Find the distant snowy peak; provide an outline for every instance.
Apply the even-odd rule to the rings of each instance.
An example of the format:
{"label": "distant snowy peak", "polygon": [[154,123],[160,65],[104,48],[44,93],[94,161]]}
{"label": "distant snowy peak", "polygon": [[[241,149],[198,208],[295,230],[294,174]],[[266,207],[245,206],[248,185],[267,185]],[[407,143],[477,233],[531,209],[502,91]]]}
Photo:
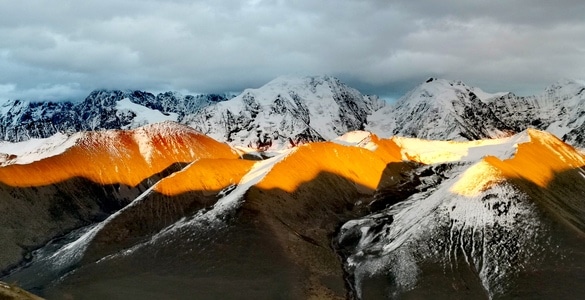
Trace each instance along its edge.
{"label": "distant snowy peak", "polygon": [[585,83],[576,81],[572,79],[565,79],[560,80],[554,84],[547,87],[541,97],[569,97],[583,95],[585,92]]}
{"label": "distant snowy peak", "polygon": [[512,93],[487,93],[478,88],[468,86],[460,81],[452,81],[441,79],[430,78],[394,103],[374,113],[369,117],[366,129],[384,137],[395,135],[428,139],[451,140],[472,140],[505,137],[529,128],[549,131],[565,141],[579,147],[585,147],[585,85],[575,80],[564,79],[546,88],[542,94],[525,97],[516,96]]}
{"label": "distant snowy peak", "polygon": [[208,107],[192,116],[189,124],[216,139],[226,141],[238,145],[248,145],[259,148],[279,147],[317,140],[330,140],[349,131],[363,129],[367,121],[367,116],[385,105],[385,102],[377,97],[363,95],[355,89],[349,87],[335,78],[330,76],[296,77],[287,76],[278,78],[257,89],[247,89],[241,94],[227,101]]}
{"label": "distant snowy peak", "polygon": [[398,100],[395,104],[386,107],[374,113],[369,117],[367,129],[381,136],[387,137],[394,135],[406,136],[430,139],[453,140],[471,140],[487,138],[503,137],[509,135],[510,129],[495,116],[488,107],[489,100],[501,94],[488,94],[477,88],[470,87],[459,81],[450,81],[442,79],[430,78]]}
{"label": "distant snowy peak", "polygon": [[131,120],[129,124],[124,125],[121,129],[129,129],[134,128],[145,125],[150,124],[166,121],[177,121],[178,117],[177,113],[163,113],[160,111],[153,109],[131,102],[129,98],[125,98],[116,102],[115,106],[116,110],[116,117],[123,118]]}
{"label": "distant snowy peak", "polygon": [[490,105],[491,110],[514,131],[518,132],[528,128],[533,128],[541,130],[545,130],[554,134],[561,139],[573,145],[581,148],[585,147],[585,85],[575,80],[563,79],[546,88],[544,92],[538,95],[525,97],[517,96],[511,93],[500,97],[494,100]]}
{"label": "distant snowy peak", "polygon": [[131,129],[144,125],[168,120],[190,125],[221,141],[227,141],[235,145],[246,146],[263,149],[269,147],[284,147],[310,141],[332,139],[349,131],[363,129],[370,114],[384,106],[385,102],[376,96],[366,96],[331,76],[296,77],[282,76],[257,89],[247,89],[239,95],[219,94],[183,95],[176,92],[167,92],[156,95],[143,91],[95,90],[79,103],[65,102],[35,102],[13,101],[0,107],[0,135],[3,140],[16,142],[36,138],[47,138],[59,132],[67,133],[108,129]]}
{"label": "distant snowy peak", "polygon": [[507,93],[495,93],[493,94],[485,92],[479,88],[469,86],[458,80],[450,80],[433,78],[429,78],[399,100],[398,102],[414,103],[419,102],[425,102],[436,106],[447,105],[454,99],[461,98],[462,95],[466,95],[470,99],[478,99],[486,103],[490,100],[497,97],[505,95]]}
{"label": "distant snowy peak", "polygon": [[175,92],[168,92],[155,95],[144,91],[100,90],[94,90],[84,100],[76,103],[66,101],[62,102],[33,102],[17,100],[10,101],[0,106],[0,139],[15,142],[37,138],[46,138],[58,133],[67,133],[108,129],[131,129],[147,124],[168,120],[181,122],[186,115],[192,114],[207,106],[223,101],[228,100],[231,95],[225,94],[213,94],[185,95]]}
{"label": "distant snowy peak", "polygon": [[563,79],[548,87],[540,94],[524,97],[508,93],[488,93],[459,81],[430,78],[390,105],[376,96],[364,95],[332,76],[313,76],[303,77],[281,76],[258,88],[244,90],[240,95],[217,94],[183,95],[177,92],[154,94],[142,91],[95,90],[81,102],[32,102],[16,100],[0,105],[0,139],[15,142],[49,137],[57,133],[68,133],[109,129],[129,129],[162,121],[176,121],[190,126],[222,142],[258,149],[285,148],[310,141],[331,140],[353,130],[368,130],[383,138],[393,136],[415,137],[425,139],[462,141],[506,137],[530,128],[548,131],[576,147],[585,148],[585,83],[575,80]]}

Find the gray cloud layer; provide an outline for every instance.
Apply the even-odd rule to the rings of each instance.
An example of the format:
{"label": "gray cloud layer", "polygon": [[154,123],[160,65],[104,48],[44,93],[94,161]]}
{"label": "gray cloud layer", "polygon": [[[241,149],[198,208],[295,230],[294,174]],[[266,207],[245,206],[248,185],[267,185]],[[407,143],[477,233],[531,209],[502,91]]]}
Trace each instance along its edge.
{"label": "gray cloud layer", "polygon": [[184,90],[194,92],[238,91],[246,87],[257,87],[279,75],[333,74],[364,92],[396,97],[429,76],[460,79],[489,91],[512,91],[520,93],[534,93],[562,77],[585,78],[585,18],[585,1],[512,0],[508,1],[415,1],[301,0],[297,1],[261,0],[242,1],[94,0],[77,1],[59,0],[0,0],[0,98],[47,99],[79,99],[95,88],[129,88],[151,90]]}

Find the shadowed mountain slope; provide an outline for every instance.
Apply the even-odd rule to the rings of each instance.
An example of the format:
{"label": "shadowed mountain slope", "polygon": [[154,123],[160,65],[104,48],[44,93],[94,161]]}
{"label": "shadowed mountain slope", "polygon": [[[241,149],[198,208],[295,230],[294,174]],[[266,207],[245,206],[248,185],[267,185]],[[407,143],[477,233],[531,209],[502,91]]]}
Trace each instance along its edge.
{"label": "shadowed mountain slope", "polygon": [[105,131],[80,133],[58,140],[52,144],[42,143],[40,148],[34,141],[2,146],[1,151],[14,151],[5,155],[6,159],[0,169],[0,207],[4,215],[0,220],[0,237],[3,241],[0,253],[0,270],[4,271],[10,266],[20,261],[33,249],[42,245],[51,239],[66,233],[77,227],[103,219],[124,206],[150,187],[155,182],[182,168],[185,164],[203,158],[235,158],[239,157],[229,146],[215,141],[187,127],[173,123],[161,123],[140,128],[130,131]]}
{"label": "shadowed mountain slope", "polygon": [[[138,279],[139,275],[132,275],[122,267],[141,256],[151,268],[167,274],[145,275],[149,282],[157,276],[159,281],[171,280],[180,274],[189,278],[195,276],[251,278],[249,283],[241,282],[240,287],[247,288],[280,272],[274,268],[286,267],[286,293],[308,297],[345,297],[344,274],[337,256],[329,241],[340,224],[345,221],[368,212],[368,205],[376,188],[384,181],[386,186],[395,185],[413,167],[407,163],[403,164],[397,147],[390,142],[382,142],[377,151],[325,142],[309,144],[290,150],[269,160],[256,162],[237,159],[202,159],[160,181],[130,204],[94,227],[61,253],[60,257],[71,257],[67,264],[77,266],[62,286],[47,290],[48,295],[56,295],[68,289],[82,292],[87,283],[84,278],[93,278],[94,285],[107,279],[98,274],[119,273]],[[180,268],[174,270],[164,267],[177,257],[184,257],[186,265],[201,266],[220,260],[228,262],[213,266],[216,271]],[[189,247],[185,254],[177,253],[167,259],[154,259],[152,255],[168,252],[173,248],[183,249]],[[201,284],[208,281],[193,281],[189,288],[179,284],[185,291],[182,297],[187,297],[188,291],[206,289]],[[266,253],[261,257],[254,254],[248,257],[249,262],[241,262],[232,251],[243,251],[247,253]],[[270,261],[274,266],[262,271],[248,270],[246,266],[265,264]],[[214,249],[198,258],[183,256],[194,251],[198,252],[197,248]],[[388,163],[402,164],[393,173],[385,172]],[[217,248],[224,245],[221,237],[230,238],[229,248]],[[229,291],[216,291],[213,297],[230,295]],[[76,283],[77,289],[68,285],[79,280],[86,283]],[[231,260],[240,261],[241,266],[235,265]]]}
{"label": "shadowed mountain slope", "polygon": [[[529,130],[513,136],[491,140],[463,142],[432,141],[400,137],[385,140],[365,131],[350,132],[330,142],[309,143],[286,150],[258,155],[264,160],[247,160],[234,153],[226,145],[209,142],[210,151],[173,170],[147,180],[126,206],[117,207],[85,227],[30,254],[30,261],[1,280],[23,282],[22,286],[49,298],[69,297],[91,299],[139,297],[143,299],[173,298],[178,299],[238,299],[244,295],[259,299],[294,299],[481,298],[530,297],[565,298],[585,292],[581,286],[584,265],[585,183],[585,156],[549,133]],[[97,183],[85,178],[85,186]],[[563,280],[567,289],[557,287]],[[557,277],[547,281],[547,273]],[[133,151],[144,158],[144,151]],[[170,143],[171,149],[183,145]],[[96,186],[107,190],[109,184]],[[186,153],[195,146],[184,147]]]}

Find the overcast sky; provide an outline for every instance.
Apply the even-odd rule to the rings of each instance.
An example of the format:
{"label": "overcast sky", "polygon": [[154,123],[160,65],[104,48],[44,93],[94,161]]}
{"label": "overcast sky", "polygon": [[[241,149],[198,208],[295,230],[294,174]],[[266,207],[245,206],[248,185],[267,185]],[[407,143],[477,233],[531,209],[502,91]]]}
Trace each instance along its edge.
{"label": "overcast sky", "polygon": [[510,91],[520,94],[538,93],[561,78],[585,79],[585,1],[513,0],[499,1],[371,0],[222,1],[142,0],[0,0],[0,100],[17,98],[31,100],[83,99],[91,90],[100,88],[138,89],[150,91],[179,90],[185,92],[206,92],[239,91],[247,87],[258,87],[279,75],[306,75],[331,74],[365,93],[397,98],[430,76],[460,80],[489,92]]}

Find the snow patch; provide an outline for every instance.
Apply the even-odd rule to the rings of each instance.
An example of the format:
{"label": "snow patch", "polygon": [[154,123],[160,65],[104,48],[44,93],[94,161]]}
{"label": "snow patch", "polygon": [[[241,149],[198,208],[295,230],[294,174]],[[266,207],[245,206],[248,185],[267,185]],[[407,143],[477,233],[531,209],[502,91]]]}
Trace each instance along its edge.
{"label": "snow patch", "polygon": [[437,141],[400,137],[392,137],[393,141],[402,149],[402,155],[404,160],[412,160],[421,162],[427,164],[431,164],[453,162],[476,162],[488,155],[497,157],[502,160],[512,158],[515,154],[519,144],[530,142],[530,138],[527,132],[525,131],[511,137],[496,139],[490,139],[466,142],[444,141]]}
{"label": "snow patch", "polygon": [[148,134],[143,128],[140,128],[133,131],[133,138],[137,144],[139,149],[139,151],[144,159],[150,164],[151,162],[154,149],[151,138]]}
{"label": "snow patch", "polygon": [[378,147],[378,145],[372,141],[372,133],[365,131],[352,131],[332,140],[332,142],[342,145],[347,146],[352,146],[359,147],[367,149],[371,151],[375,151]]}
{"label": "snow patch", "polygon": [[32,139],[25,141],[16,143],[6,142],[0,142],[0,166],[4,166],[14,164],[27,164],[60,154],[64,152],[75,145],[80,138],[82,134],[78,133],[70,136],[62,133],[58,133],[50,137],[42,139]]}
{"label": "snow patch", "polygon": [[564,126],[564,122],[560,121],[558,121],[549,125],[546,129],[546,131],[551,133],[561,139],[568,133],[572,130],[571,128]]}
{"label": "snow patch", "polygon": [[128,97],[116,102],[116,109],[118,115],[122,115],[128,113],[134,113],[135,117],[132,119],[132,123],[121,129],[126,129],[135,128],[143,125],[161,122],[166,121],[177,121],[178,117],[176,113],[163,114],[162,112],[148,108],[139,104],[133,103]]}

